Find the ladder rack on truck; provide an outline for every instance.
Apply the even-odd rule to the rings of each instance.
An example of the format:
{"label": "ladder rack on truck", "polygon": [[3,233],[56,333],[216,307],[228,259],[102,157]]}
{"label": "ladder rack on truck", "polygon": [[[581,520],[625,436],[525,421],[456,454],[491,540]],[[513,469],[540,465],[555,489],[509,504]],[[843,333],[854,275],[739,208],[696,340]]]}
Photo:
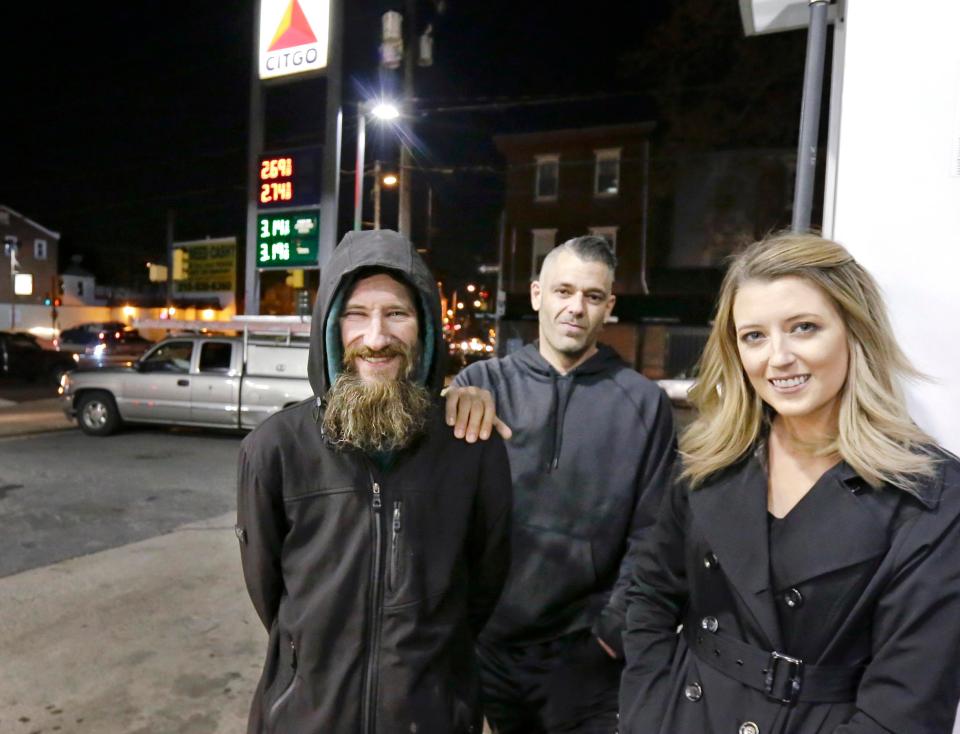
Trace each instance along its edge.
{"label": "ladder rack on truck", "polygon": [[306,353],[288,352],[286,358],[278,359],[275,347],[290,347],[296,349],[308,349],[311,317],[289,316],[237,316],[230,320],[218,321],[166,319],[135,319],[133,325],[140,329],[159,330],[189,334],[216,334],[224,332],[238,332],[242,337],[242,362],[249,374],[270,374],[281,372],[306,375]]}
{"label": "ladder rack on truck", "polygon": [[308,336],[311,328],[311,316],[245,316],[239,315],[229,320],[213,321],[199,320],[159,319],[134,319],[134,325],[138,328],[171,331],[173,330],[198,333],[232,331],[241,332],[245,335],[256,334],[286,334],[288,341],[294,336]]}

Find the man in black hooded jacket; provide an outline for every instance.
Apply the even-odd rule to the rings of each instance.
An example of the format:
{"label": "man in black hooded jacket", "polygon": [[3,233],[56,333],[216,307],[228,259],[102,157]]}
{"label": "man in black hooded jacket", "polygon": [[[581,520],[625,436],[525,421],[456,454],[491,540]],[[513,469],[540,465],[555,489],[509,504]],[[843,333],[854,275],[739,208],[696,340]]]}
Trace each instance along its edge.
{"label": "man in black hooded jacket", "polygon": [[308,371],[316,397],[273,415],[243,441],[240,451],[237,529],[246,584],[254,605],[269,634],[266,662],[250,711],[249,734],[480,734],[479,684],[474,653],[475,639],[499,597],[509,563],[510,476],[505,449],[499,438],[475,445],[456,439],[445,423],[437,400],[443,377],[440,302],[435,281],[409,241],[392,231],[349,233],[325,266],[313,321]]}
{"label": "man in black hooded jacket", "polygon": [[604,322],[612,310],[615,259],[605,239],[589,236],[571,240],[550,251],[531,290],[532,305],[539,315],[539,340],[511,355],[470,365],[455,378],[455,386],[482,388],[493,393],[497,415],[514,433],[507,445],[514,485],[513,552],[510,574],[501,600],[482,634],[478,648],[481,663],[485,712],[497,734],[537,734],[543,732],[611,733],[616,729],[619,681],[623,656],[624,598],[639,540],[653,522],[676,454],[671,405],[664,391],[625,364],[610,347],[596,343]]}

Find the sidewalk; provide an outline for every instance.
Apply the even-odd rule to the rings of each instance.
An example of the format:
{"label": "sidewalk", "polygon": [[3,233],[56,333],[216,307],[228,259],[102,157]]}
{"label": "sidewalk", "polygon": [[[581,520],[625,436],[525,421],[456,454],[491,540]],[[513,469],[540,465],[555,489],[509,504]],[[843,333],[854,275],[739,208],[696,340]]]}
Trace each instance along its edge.
{"label": "sidewalk", "polygon": [[76,427],[76,423],[67,419],[60,407],[59,398],[47,398],[16,403],[9,401],[0,401],[0,437],[69,429]]}
{"label": "sidewalk", "polygon": [[244,589],[233,527],[232,512],[205,522],[186,525],[167,535],[0,579],[0,648],[4,662],[0,669],[0,734],[31,734],[35,732],[95,732],[99,734],[234,734],[245,730],[246,712],[262,665],[266,636]]}

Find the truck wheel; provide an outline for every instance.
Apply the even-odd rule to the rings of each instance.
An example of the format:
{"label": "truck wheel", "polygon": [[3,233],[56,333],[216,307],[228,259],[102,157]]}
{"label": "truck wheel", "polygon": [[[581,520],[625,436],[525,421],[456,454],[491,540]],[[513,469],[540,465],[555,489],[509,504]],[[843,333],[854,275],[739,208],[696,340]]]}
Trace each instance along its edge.
{"label": "truck wheel", "polygon": [[105,391],[92,391],[81,396],[77,410],[78,425],[85,434],[93,436],[106,436],[117,430],[122,422],[113,397]]}

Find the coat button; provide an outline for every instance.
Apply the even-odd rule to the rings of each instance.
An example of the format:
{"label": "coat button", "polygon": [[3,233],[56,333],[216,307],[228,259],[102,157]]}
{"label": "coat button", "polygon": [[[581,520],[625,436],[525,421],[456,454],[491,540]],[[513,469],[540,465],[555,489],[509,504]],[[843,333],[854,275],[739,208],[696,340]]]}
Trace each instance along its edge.
{"label": "coat button", "polygon": [[717,557],[712,551],[708,551],[704,556],[703,560],[703,564],[705,568],[709,570],[714,569],[720,564]]}
{"label": "coat button", "polygon": [[784,595],[784,603],[790,608],[796,608],[801,606],[803,602],[803,597],[800,591],[795,588],[790,588]]}
{"label": "coat button", "polygon": [[711,616],[706,616],[701,621],[701,628],[706,631],[713,633],[717,632],[719,625],[718,621],[715,617]]}
{"label": "coat button", "polygon": [[739,726],[738,734],[760,734],[760,730],[756,723],[749,721],[747,721]]}
{"label": "coat button", "polygon": [[685,687],[684,692],[685,697],[691,702],[695,702],[700,700],[702,696],[702,689],[699,683],[695,682],[692,682]]}

